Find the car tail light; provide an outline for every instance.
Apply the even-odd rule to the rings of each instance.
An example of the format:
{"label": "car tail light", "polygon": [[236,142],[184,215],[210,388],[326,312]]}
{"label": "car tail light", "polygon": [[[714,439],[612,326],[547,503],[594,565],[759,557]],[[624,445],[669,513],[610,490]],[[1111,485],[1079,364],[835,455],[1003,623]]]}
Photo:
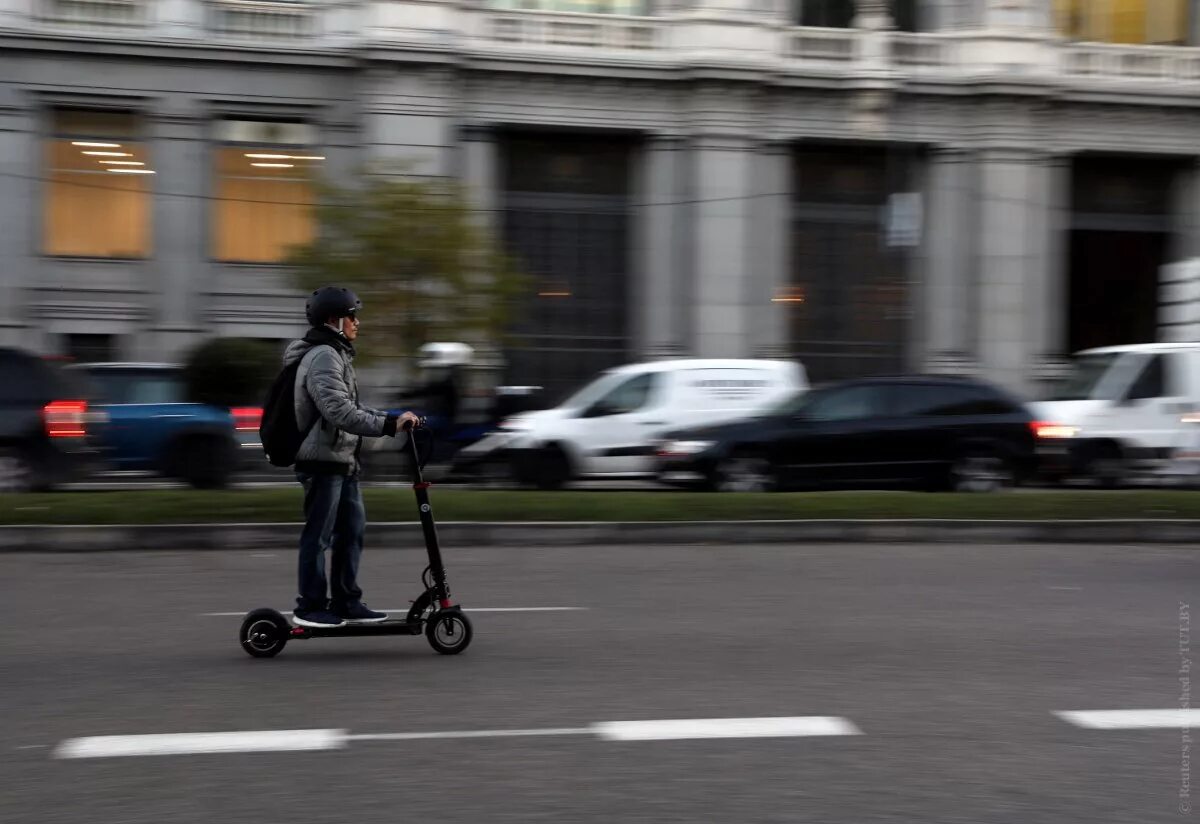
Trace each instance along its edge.
{"label": "car tail light", "polygon": [[1181,423],[1200,423],[1200,411],[1196,411],[1192,412],[1186,413],[1181,417]]}
{"label": "car tail light", "polygon": [[44,421],[47,435],[52,438],[67,437],[82,437],[86,435],[85,424],[88,405],[86,401],[55,401],[46,405],[43,410]]}
{"label": "car tail light", "polygon": [[263,408],[251,408],[236,408],[232,409],[235,428],[238,431],[257,431],[260,426],[263,413]]}
{"label": "car tail light", "polygon": [[1030,423],[1030,427],[1036,436],[1041,439],[1067,439],[1075,437],[1079,432],[1078,427],[1071,426],[1055,423],[1034,421]]}

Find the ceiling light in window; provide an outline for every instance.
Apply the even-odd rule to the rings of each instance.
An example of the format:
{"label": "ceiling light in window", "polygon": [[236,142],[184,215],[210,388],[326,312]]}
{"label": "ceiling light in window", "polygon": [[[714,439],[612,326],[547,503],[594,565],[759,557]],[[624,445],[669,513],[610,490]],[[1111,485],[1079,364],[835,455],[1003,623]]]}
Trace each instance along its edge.
{"label": "ceiling light in window", "polygon": [[268,168],[293,168],[295,164],[287,163],[252,163],[251,165],[255,167]]}
{"label": "ceiling light in window", "polygon": [[110,168],[106,170],[111,173],[140,174],[155,174],[156,172],[152,170],[127,168]]}
{"label": "ceiling light in window", "polygon": [[326,159],[324,156],[298,156],[292,155],[289,159],[297,160],[318,161],[322,161]]}
{"label": "ceiling light in window", "polygon": [[102,151],[85,151],[81,153],[90,156],[126,157],[133,157],[132,153],[126,152]]}
{"label": "ceiling light in window", "polygon": [[71,145],[80,147],[101,148],[120,148],[121,144],[117,143],[78,141],[73,141]]}
{"label": "ceiling light in window", "polygon": [[276,160],[286,160],[291,158],[291,156],[286,154],[260,153],[246,153],[245,157],[253,159]]}
{"label": "ceiling light in window", "polygon": [[143,166],[146,164],[140,161],[118,160],[99,160],[99,164],[129,166]]}

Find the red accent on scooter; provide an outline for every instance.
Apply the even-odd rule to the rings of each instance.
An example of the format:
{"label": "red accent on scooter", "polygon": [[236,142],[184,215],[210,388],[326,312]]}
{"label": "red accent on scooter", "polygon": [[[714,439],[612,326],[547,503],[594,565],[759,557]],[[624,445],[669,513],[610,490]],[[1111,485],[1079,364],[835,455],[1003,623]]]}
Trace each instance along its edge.
{"label": "red accent on scooter", "polygon": [[432,486],[432,482],[422,482],[413,485],[413,488],[418,490],[423,489],[427,489]]}
{"label": "red accent on scooter", "polygon": [[446,609],[452,607],[452,602],[448,599],[440,599],[440,605],[442,609]]}
{"label": "red accent on scooter", "polygon": [[291,628],[290,635],[293,636],[301,636],[305,635],[306,631],[304,628],[299,627]]}

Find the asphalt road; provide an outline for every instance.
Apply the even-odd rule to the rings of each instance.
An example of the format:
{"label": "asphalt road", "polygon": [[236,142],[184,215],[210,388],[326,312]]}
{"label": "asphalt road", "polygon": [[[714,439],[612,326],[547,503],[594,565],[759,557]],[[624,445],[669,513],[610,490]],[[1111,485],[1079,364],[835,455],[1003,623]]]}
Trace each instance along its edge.
{"label": "asphalt road", "polygon": [[[1200,604],[1200,551],[1191,548],[850,546],[636,547],[549,549],[446,549],[455,596],[474,614],[476,641],[461,657],[438,657],[421,638],[319,639],[291,643],[276,660],[250,660],[235,643],[239,617],[207,615],[291,603],[294,560],[289,553],[244,552],[0,555],[6,598],[0,646],[0,820],[8,824],[173,822],[631,822],[1028,822],[1176,822],[1196,819],[1180,810],[1185,756],[1181,729],[1083,730],[1054,714],[1061,711],[1174,709],[1181,700],[1182,618]],[[329,729],[338,749],[63,759],[60,745],[82,737]],[[611,740],[603,721],[809,717],[838,718],[846,735],[747,737],[747,724],[701,739],[692,723],[674,740]],[[372,606],[401,609],[417,594],[421,552],[368,550],[362,573]],[[465,732],[487,736],[368,739],[354,736]],[[749,728],[784,729],[786,722],[755,721]],[[531,612],[530,607],[575,607],[571,611]]]}

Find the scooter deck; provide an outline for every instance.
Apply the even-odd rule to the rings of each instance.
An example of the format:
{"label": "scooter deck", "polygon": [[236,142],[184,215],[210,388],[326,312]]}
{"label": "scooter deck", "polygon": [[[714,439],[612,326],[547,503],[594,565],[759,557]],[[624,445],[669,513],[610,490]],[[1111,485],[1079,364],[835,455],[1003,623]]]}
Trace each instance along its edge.
{"label": "scooter deck", "polygon": [[388,620],[384,622],[356,624],[347,624],[340,627],[318,628],[299,626],[294,626],[289,633],[289,638],[296,639],[319,637],[330,637],[394,635],[420,635],[424,629],[424,623],[420,621],[412,622],[405,620]]}

